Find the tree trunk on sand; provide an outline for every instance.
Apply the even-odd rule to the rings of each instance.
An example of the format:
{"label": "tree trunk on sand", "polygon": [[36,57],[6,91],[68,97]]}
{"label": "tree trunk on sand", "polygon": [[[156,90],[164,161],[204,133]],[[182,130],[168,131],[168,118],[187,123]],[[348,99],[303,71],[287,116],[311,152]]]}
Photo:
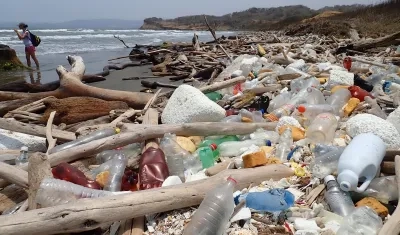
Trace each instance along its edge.
{"label": "tree trunk on sand", "polygon": [[238,181],[236,188],[238,190],[245,188],[252,184],[256,185],[267,180],[279,180],[293,175],[293,171],[289,168],[283,165],[269,165],[257,168],[231,170],[227,170],[211,178],[183,184],[160,188],[141,191],[109,197],[93,199],[83,199],[73,203],[19,213],[15,215],[6,216],[0,220],[0,227],[3,234],[53,234],[71,231],[81,231],[90,230],[97,227],[101,224],[112,221],[117,221],[126,219],[136,217],[199,205],[204,198],[206,193],[225,182],[227,177],[231,176]]}
{"label": "tree trunk on sand", "polygon": [[37,93],[29,93],[7,92],[0,92],[0,101],[31,98],[39,100],[48,96],[53,96],[57,98],[65,98],[75,96],[84,96],[97,98],[109,101],[123,101],[133,108],[142,108],[148,101],[151,97],[151,95],[146,93],[120,91],[105,89],[89,86],[82,83],[82,78],[85,70],[85,66],[82,58],[78,56],[68,56],[68,60],[72,67],[71,71],[69,73],[62,65],[56,69],[60,79],[60,86],[57,90],[53,91]]}

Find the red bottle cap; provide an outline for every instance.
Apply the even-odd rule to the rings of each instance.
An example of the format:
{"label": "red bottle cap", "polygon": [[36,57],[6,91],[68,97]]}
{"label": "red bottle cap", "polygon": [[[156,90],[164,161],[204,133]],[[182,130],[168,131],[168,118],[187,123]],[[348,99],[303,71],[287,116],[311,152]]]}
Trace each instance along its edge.
{"label": "red bottle cap", "polygon": [[230,175],[227,179],[227,181],[230,181],[235,183],[236,185],[237,183],[237,181],[231,176]]}
{"label": "red bottle cap", "polygon": [[301,105],[299,106],[297,107],[299,108],[297,108],[300,113],[304,113],[306,111],[306,107]]}
{"label": "red bottle cap", "polygon": [[352,59],[349,57],[345,57],[347,58],[344,58],[343,64],[344,68],[345,68],[349,71],[351,70],[352,64]]}
{"label": "red bottle cap", "polygon": [[214,143],[210,145],[210,147],[214,152],[217,148],[217,145]]}

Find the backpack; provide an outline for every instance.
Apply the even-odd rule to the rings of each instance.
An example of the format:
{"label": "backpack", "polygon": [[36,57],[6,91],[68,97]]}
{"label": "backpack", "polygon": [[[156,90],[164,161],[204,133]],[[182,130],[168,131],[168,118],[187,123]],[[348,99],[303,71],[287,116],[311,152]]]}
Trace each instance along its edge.
{"label": "backpack", "polygon": [[40,37],[37,36],[29,31],[28,31],[30,35],[30,37],[29,38],[33,45],[35,47],[40,46],[38,45],[42,42],[41,41]]}

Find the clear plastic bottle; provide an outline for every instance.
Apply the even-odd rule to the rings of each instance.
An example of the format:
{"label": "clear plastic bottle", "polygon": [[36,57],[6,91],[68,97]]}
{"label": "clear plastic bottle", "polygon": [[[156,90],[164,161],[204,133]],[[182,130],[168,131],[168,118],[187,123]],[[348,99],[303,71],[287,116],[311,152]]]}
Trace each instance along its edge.
{"label": "clear plastic bottle", "polygon": [[19,166],[20,165],[25,164],[23,163],[28,163],[28,148],[27,146],[23,146],[22,148],[21,146],[20,155],[16,158],[15,163],[15,165]]}
{"label": "clear plastic bottle", "polygon": [[325,200],[328,204],[332,212],[342,216],[346,216],[353,212],[355,208],[354,204],[348,192],[345,192],[341,190],[339,185],[336,181],[335,177],[331,175],[327,175],[324,179],[326,187],[325,198]]}
{"label": "clear plastic bottle", "polygon": [[207,138],[203,141],[202,141],[198,147],[198,148],[210,146],[210,145],[214,144],[218,146],[223,143],[225,142],[232,141],[239,141],[239,138],[237,136],[233,135],[231,136],[226,136],[214,138]]}
{"label": "clear plastic bottle", "polygon": [[42,208],[55,206],[65,204],[67,203],[76,201],[78,198],[71,192],[59,191],[51,189],[44,189],[40,188],[37,192],[36,199],[35,199],[37,203],[41,205]]}
{"label": "clear plastic bottle", "polygon": [[264,146],[267,144],[267,140],[263,139],[255,139],[253,140],[235,141],[231,142],[227,142],[220,144],[217,148],[220,154],[220,157],[235,157],[239,156],[244,152],[243,148],[247,148],[251,146],[251,145],[255,145],[259,147]]}
{"label": "clear plastic bottle", "polygon": [[291,100],[292,95],[293,94],[287,91],[285,91],[275,97],[271,100],[267,110],[269,113],[281,107],[286,104]]}
{"label": "clear plastic bottle", "polygon": [[250,138],[254,140],[254,139],[258,139],[269,140],[272,142],[270,143],[278,143],[280,137],[278,133],[274,131],[268,131],[261,128],[260,128],[255,131],[255,132],[250,134]]}
{"label": "clear plastic bottle", "polygon": [[325,154],[332,151],[339,150],[344,150],[344,147],[335,146],[331,145],[321,144],[315,144],[315,145],[312,151],[313,151],[315,158],[317,158],[324,155]]}
{"label": "clear plastic bottle", "polygon": [[106,184],[105,185],[104,190],[110,191],[113,192],[117,192],[121,190],[122,177],[124,174],[125,169],[128,162],[127,158],[123,154],[119,154],[121,155],[117,156],[111,160],[111,167],[109,170],[109,176]]}
{"label": "clear plastic bottle", "polygon": [[343,149],[340,149],[328,152],[321,156],[313,160],[310,165],[310,168],[312,172],[313,177],[316,177],[321,179],[329,175],[334,173],[337,170],[338,164],[339,159],[345,148],[341,148]]}
{"label": "clear plastic bottle", "polygon": [[366,190],[360,194],[364,197],[373,197],[385,203],[387,203],[391,201],[394,201],[399,199],[397,182],[396,177],[397,176],[388,176],[384,177],[381,177],[373,179]]}
{"label": "clear plastic bottle", "polygon": [[305,79],[302,77],[298,78],[297,78],[292,81],[290,87],[291,87],[291,91],[296,93],[303,89],[311,87],[319,87],[320,85],[320,81],[314,77],[308,78],[309,79]]}
{"label": "clear plastic bottle", "polygon": [[123,154],[125,155],[127,159],[137,157],[141,152],[142,147],[141,144],[136,143],[134,144],[128,145],[118,149],[112,150],[106,150],[96,155],[96,159],[99,164],[101,164],[108,161],[117,156],[121,154]]}
{"label": "clear plastic bottle", "polygon": [[202,234],[203,235],[222,235],[225,231],[228,223],[233,213],[235,205],[233,198],[233,194],[236,182],[233,178],[229,177],[225,183],[217,187],[211,191],[207,193],[204,199],[197,210],[192,217],[190,223],[186,227],[183,234],[186,235]]}
{"label": "clear plastic bottle", "polygon": [[308,124],[316,118],[319,114],[324,113],[334,113],[334,110],[332,106],[328,104],[314,104],[316,105],[310,104],[302,104],[297,107],[297,109],[307,120],[307,122]]}
{"label": "clear plastic bottle", "polygon": [[358,207],[349,215],[344,218],[342,223],[339,229],[336,234],[343,235],[377,235],[379,231],[383,226],[382,219],[378,216],[374,210],[368,207]]}
{"label": "clear plastic bottle", "polygon": [[278,146],[276,149],[276,157],[280,159],[282,162],[286,162],[288,161],[287,157],[291,150],[291,146],[293,145],[292,130],[291,128],[286,128],[285,130],[280,137]]}
{"label": "clear plastic bottle", "polygon": [[71,148],[77,146],[88,143],[92,141],[104,138],[120,133],[120,129],[118,128],[114,128],[116,129],[107,129],[95,131],[85,136],[81,137],[76,140],[68,142],[64,144],[56,146],[50,150],[50,154],[66,150]]}
{"label": "clear plastic bottle", "polygon": [[311,87],[306,87],[308,88],[304,88],[301,90],[291,99],[290,104],[294,105],[303,104],[301,103],[312,104],[326,104],[325,98],[321,91],[315,88]]}
{"label": "clear plastic bottle", "polygon": [[163,151],[166,157],[168,167],[170,176],[177,176],[181,178],[182,182],[186,181],[185,180],[185,176],[184,173],[185,169],[184,164],[184,159],[188,158],[190,155],[187,151],[180,147],[180,145],[175,141],[176,137],[176,136],[168,133],[163,136],[160,142],[160,147]]}
{"label": "clear plastic bottle", "polygon": [[330,113],[324,113],[317,115],[308,128],[306,133],[306,137],[315,143],[330,143],[333,141],[338,124],[338,122],[334,114]]}
{"label": "clear plastic bottle", "polygon": [[341,88],[343,89],[338,89],[335,93],[331,94],[327,99],[327,104],[331,105],[333,107],[335,115],[339,115],[340,113],[341,108],[348,102],[351,97],[351,92],[347,89]]}

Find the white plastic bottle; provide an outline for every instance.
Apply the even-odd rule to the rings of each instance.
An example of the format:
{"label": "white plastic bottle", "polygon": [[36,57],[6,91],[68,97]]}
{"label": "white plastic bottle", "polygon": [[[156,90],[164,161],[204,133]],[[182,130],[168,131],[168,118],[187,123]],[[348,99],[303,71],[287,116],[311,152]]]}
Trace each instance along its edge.
{"label": "white plastic bottle", "polygon": [[218,150],[220,154],[220,157],[236,157],[241,155],[244,151],[241,150],[241,149],[249,147],[252,145],[255,145],[259,147],[267,145],[266,144],[267,140],[263,139],[249,139],[251,140],[239,141],[233,141],[225,142],[221,144],[218,146]]}
{"label": "white plastic bottle", "polygon": [[196,234],[207,235],[222,235],[225,231],[230,218],[234,210],[235,203],[234,205],[233,195],[234,189],[236,182],[233,178],[229,177],[225,183],[217,187],[211,191],[207,193],[204,199],[195,213],[192,217],[190,222],[185,229],[183,235],[192,235]]}
{"label": "white plastic bottle", "polygon": [[333,141],[336,129],[337,129],[338,123],[338,122],[334,114],[330,113],[323,113],[318,115],[317,115],[308,128],[306,133],[306,137],[312,141],[314,143],[330,143]]}
{"label": "white plastic bottle", "polygon": [[[386,153],[386,146],[381,138],[371,133],[363,133],[356,136],[345,149],[339,160],[338,167],[338,182],[342,191],[355,191],[360,193],[365,191],[373,179],[374,179],[378,169]],[[357,187],[360,178],[364,180],[364,183],[359,187]]]}

